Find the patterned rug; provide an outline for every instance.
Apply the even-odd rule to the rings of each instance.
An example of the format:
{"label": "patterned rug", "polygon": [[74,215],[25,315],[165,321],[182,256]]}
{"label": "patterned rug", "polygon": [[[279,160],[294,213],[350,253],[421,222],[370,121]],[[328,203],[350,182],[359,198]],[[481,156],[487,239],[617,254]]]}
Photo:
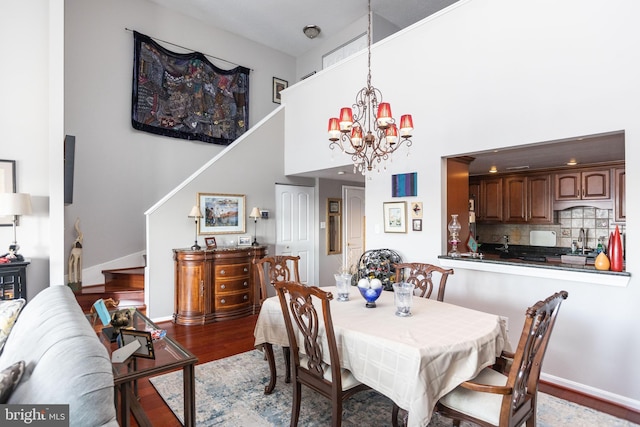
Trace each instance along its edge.
{"label": "patterned rug", "polygon": [[[264,387],[269,381],[268,365],[260,351],[254,350],[234,356],[195,366],[196,410],[196,424],[203,427],[216,426],[235,427],[284,426],[290,423],[292,393],[290,384],[284,383],[282,352],[280,348],[274,348],[278,373],[276,388],[271,395],[264,395]],[[540,392],[538,408],[538,427],[577,426],[587,427],[638,426],[629,422]],[[389,399],[374,391],[358,392],[344,403],[343,427],[375,426],[390,426],[392,405]],[[328,400],[303,387],[303,393],[299,426],[330,426],[331,412]],[[177,417],[183,422],[183,391],[182,372],[178,371],[150,378],[151,382]],[[451,421],[434,415],[428,427],[451,427]],[[460,423],[464,427],[470,424]]]}

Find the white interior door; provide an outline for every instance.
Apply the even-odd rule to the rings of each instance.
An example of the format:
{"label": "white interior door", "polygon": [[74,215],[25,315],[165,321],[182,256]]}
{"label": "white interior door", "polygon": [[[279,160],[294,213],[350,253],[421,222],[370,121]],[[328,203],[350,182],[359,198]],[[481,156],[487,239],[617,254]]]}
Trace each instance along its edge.
{"label": "white interior door", "polygon": [[350,265],[357,263],[361,255],[365,250],[365,189],[361,187],[355,187],[343,186],[344,213],[344,226],[343,235],[346,237],[343,240],[345,246],[343,249],[343,263]]}
{"label": "white interior door", "polygon": [[314,188],[301,186],[276,184],[276,255],[285,255],[300,256],[299,267],[300,279],[302,283],[306,284],[315,282],[315,231],[315,205]]}

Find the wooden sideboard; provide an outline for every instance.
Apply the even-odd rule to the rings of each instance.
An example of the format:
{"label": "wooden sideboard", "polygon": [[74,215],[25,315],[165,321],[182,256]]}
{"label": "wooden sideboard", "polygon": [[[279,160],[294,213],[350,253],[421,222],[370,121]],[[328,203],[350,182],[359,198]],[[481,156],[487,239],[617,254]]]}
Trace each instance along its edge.
{"label": "wooden sideboard", "polygon": [[258,278],[253,269],[253,261],[263,258],[266,254],[266,247],[262,246],[198,250],[184,249],[174,249],[175,279],[175,311],[173,317],[175,323],[185,325],[203,324],[242,317],[252,314],[259,305]]}

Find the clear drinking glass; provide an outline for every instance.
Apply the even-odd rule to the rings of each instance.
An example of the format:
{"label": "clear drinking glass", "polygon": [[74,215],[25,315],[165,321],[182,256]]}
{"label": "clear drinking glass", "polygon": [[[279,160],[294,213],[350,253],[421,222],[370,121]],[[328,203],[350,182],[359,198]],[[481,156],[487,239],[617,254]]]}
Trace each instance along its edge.
{"label": "clear drinking glass", "polygon": [[334,274],[336,285],[338,291],[337,300],[340,301],[349,301],[349,293],[351,285],[351,281],[352,275],[344,273],[346,274]]}
{"label": "clear drinking glass", "polygon": [[395,314],[400,317],[406,317],[411,316],[411,308],[414,290],[415,287],[414,284],[401,282],[401,283],[393,283],[394,293],[394,298],[396,309]]}

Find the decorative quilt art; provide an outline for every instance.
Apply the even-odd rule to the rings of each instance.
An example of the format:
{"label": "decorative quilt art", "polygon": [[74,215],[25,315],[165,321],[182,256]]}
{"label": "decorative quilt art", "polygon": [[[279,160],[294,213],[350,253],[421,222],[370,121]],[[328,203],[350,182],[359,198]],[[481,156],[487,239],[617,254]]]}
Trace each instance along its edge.
{"label": "decorative quilt art", "polygon": [[160,135],[223,145],[228,145],[244,133],[248,127],[249,101],[249,69],[239,66],[230,70],[222,70],[211,63],[202,53],[196,52],[181,54],[172,52],[159,45],[149,37],[134,31],[134,60],[132,106],[132,124],[135,129]]}

